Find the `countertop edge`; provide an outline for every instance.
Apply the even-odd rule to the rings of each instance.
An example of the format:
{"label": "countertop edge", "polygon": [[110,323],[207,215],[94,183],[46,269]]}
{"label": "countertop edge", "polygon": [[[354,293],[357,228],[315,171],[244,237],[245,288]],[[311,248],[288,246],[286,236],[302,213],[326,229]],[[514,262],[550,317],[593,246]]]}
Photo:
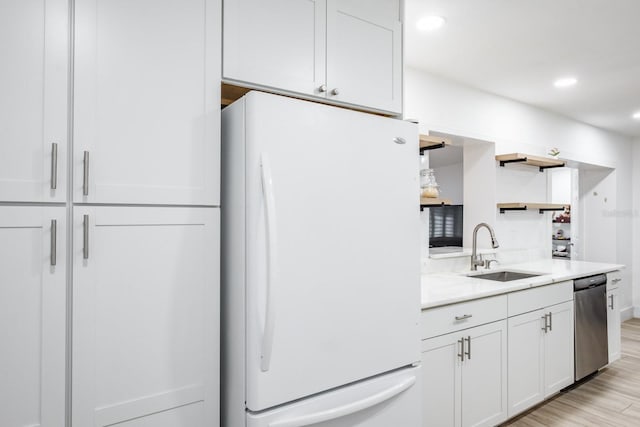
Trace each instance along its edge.
{"label": "countertop edge", "polygon": [[[421,300],[421,309],[426,310],[439,307],[496,296],[542,286],[546,286],[591,275],[611,272],[624,269],[625,265],[615,264],[608,264],[594,263],[594,268],[587,271],[573,272],[554,272],[531,279],[523,279],[513,282],[508,285],[491,289],[475,292],[462,296],[456,296],[425,302]],[[446,273],[442,274],[426,275],[426,277],[441,278],[451,277],[456,279],[481,280],[454,273]],[[527,271],[526,266],[522,267],[520,263],[512,266],[506,266],[502,269],[516,269],[522,271]],[[528,269],[534,273],[535,269]]]}

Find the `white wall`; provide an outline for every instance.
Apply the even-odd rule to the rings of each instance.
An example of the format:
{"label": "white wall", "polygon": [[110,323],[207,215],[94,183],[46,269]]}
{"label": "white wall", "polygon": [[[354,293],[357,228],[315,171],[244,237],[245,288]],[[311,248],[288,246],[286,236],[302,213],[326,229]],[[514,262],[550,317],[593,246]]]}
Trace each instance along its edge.
{"label": "white wall", "polygon": [[[624,275],[625,285],[621,300],[622,307],[631,306],[631,279],[633,274],[631,229],[638,219],[633,215],[632,180],[640,186],[640,173],[633,170],[632,156],[640,166],[640,150],[634,147],[632,139],[623,135],[593,127],[538,108],[473,89],[433,75],[409,68],[405,73],[405,117],[418,119],[421,133],[435,131],[495,142],[495,153],[523,152],[534,155],[544,155],[554,146],[560,150],[560,157],[583,163],[616,169],[613,181],[607,180],[604,184],[616,205],[599,206],[600,218],[594,215],[589,218],[591,227],[597,227],[600,220],[615,223],[615,231],[601,236],[607,244],[615,247],[613,258],[608,260],[627,265]],[[522,224],[519,217],[504,225],[497,225],[508,219],[503,216],[496,225],[502,232],[497,236],[502,245],[518,247],[525,238],[517,234],[520,228],[529,226],[540,240],[531,246],[539,249],[549,244],[549,235],[542,232],[544,218],[534,217]],[[634,283],[635,294],[640,296],[640,286]],[[499,191],[504,194],[506,189],[500,186]],[[634,206],[640,209],[640,202],[636,201]],[[640,237],[640,231],[635,229],[636,237]],[[601,243],[591,241],[590,246]],[[512,233],[516,234],[515,238],[509,238]],[[640,297],[637,302],[640,308]]]}
{"label": "white wall", "polygon": [[451,200],[452,204],[463,204],[463,162],[452,164],[437,167],[433,167],[434,172],[439,188],[441,197],[443,197]]}

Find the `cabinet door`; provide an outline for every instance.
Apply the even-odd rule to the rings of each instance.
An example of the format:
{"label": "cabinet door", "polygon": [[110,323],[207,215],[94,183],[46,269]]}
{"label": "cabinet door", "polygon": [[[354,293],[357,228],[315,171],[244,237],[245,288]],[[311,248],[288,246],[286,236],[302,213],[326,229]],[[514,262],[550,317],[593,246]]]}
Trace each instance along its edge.
{"label": "cabinet door", "polygon": [[544,313],[550,313],[549,329],[545,336],[545,387],[544,392],[545,398],[555,394],[563,388],[570,385],[574,382],[575,375],[574,368],[574,322],[573,301],[569,301],[564,303],[555,305],[544,309]]}
{"label": "cabinet door", "polygon": [[544,315],[542,309],[508,318],[508,416],[512,417],[542,401],[544,397]]}
{"label": "cabinet door", "polygon": [[0,54],[3,64],[0,69],[0,201],[58,202],[66,200],[67,113],[69,35],[68,12],[68,0],[21,0],[17,1],[3,1],[0,5]]}
{"label": "cabinet door", "polygon": [[325,85],[326,25],[326,0],[236,0],[225,2],[224,12],[223,61],[223,76],[226,81],[252,84],[310,95],[319,95],[324,97],[324,92],[320,92],[320,86]]}
{"label": "cabinet door", "polygon": [[494,426],[507,419],[507,322],[504,320],[473,328],[462,332],[465,336],[465,360],[462,365],[461,385],[462,399],[462,427]]}
{"label": "cabinet door", "polygon": [[116,425],[125,427],[142,426],[167,427],[216,425],[219,415],[219,375],[219,210],[214,208],[95,207],[74,207],[73,294],[73,425],[87,427]]}
{"label": "cabinet door", "polygon": [[74,121],[74,201],[92,203],[179,204],[219,205],[219,189],[220,12],[220,0],[76,0],[75,6]]}
{"label": "cabinet door", "polygon": [[619,359],[621,354],[621,324],[619,304],[619,289],[615,288],[607,291],[607,301],[608,309],[607,313],[608,335],[608,361],[611,363]]}
{"label": "cabinet door", "polygon": [[327,95],[329,99],[395,113],[402,112],[402,36],[399,0],[384,0],[373,2],[365,0],[327,0]]}
{"label": "cabinet door", "polygon": [[435,426],[446,426],[461,427],[461,421],[461,372],[462,336],[459,332],[429,339],[422,341],[422,365],[421,369],[423,393],[422,401],[423,427]]}
{"label": "cabinet door", "polygon": [[0,280],[0,340],[2,347],[0,354],[0,401],[2,405],[0,412],[0,425],[16,427],[38,426],[61,427],[65,426],[65,358],[66,280],[65,207],[16,207],[0,206],[0,268],[2,280]]}

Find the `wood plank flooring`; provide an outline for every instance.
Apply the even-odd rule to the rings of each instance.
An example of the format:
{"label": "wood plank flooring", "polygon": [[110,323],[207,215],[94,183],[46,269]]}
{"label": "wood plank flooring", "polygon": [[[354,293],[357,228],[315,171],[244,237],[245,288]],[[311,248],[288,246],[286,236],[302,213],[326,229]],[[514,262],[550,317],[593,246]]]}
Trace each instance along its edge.
{"label": "wood plank flooring", "polygon": [[552,399],[502,425],[519,427],[564,426],[570,427],[587,426],[607,426],[640,427],[640,319],[631,319],[622,324],[622,358],[603,370],[590,380],[568,391],[560,393]]}

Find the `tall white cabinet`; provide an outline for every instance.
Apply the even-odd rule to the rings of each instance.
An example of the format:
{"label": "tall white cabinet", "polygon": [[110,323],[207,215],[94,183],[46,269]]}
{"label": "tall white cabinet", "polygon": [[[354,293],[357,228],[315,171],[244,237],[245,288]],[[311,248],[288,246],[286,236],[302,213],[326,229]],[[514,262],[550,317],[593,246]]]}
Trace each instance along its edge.
{"label": "tall white cabinet", "polygon": [[87,427],[112,425],[173,427],[216,426],[219,422],[219,166],[219,109],[221,70],[221,0],[75,0],[4,1],[0,5],[0,52],[6,65],[0,68],[0,337],[4,342],[0,358],[0,426]]}
{"label": "tall white cabinet", "polygon": [[103,0],[76,0],[75,5],[74,113],[74,203],[177,204],[182,205],[219,205],[219,147],[214,143],[219,137],[220,83],[220,47],[216,48],[220,35],[219,0],[174,0],[161,2],[150,0],[119,1]]}
{"label": "tall white cabinet", "polygon": [[[217,409],[217,353],[219,292],[212,279],[219,276],[218,258],[219,222],[219,209],[204,208],[83,206],[74,208],[73,295],[74,304],[73,389],[74,394],[73,423],[78,426],[138,425],[139,420],[126,422],[135,418],[146,417],[153,426],[190,426],[211,425]],[[192,422],[176,422],[183,418]]]}
{"label": "tall white cabinet", "polygon": [[65,409],[66,269],[65,208],[44,206],[0,206],[0,339],[2,346],[0,353],[0,399],[2,406],[0,413],[0,425],[20,427],[42,426],[63,427],[65,420]]}
{"label": "tall white cabinet", "polygon": [[29,0],[7,1],[0,3],[0,55],[3,64],[0,69],[0,202],[64,202],[66,198],[67,112],[69,41],[69,12],[66,0]]}

